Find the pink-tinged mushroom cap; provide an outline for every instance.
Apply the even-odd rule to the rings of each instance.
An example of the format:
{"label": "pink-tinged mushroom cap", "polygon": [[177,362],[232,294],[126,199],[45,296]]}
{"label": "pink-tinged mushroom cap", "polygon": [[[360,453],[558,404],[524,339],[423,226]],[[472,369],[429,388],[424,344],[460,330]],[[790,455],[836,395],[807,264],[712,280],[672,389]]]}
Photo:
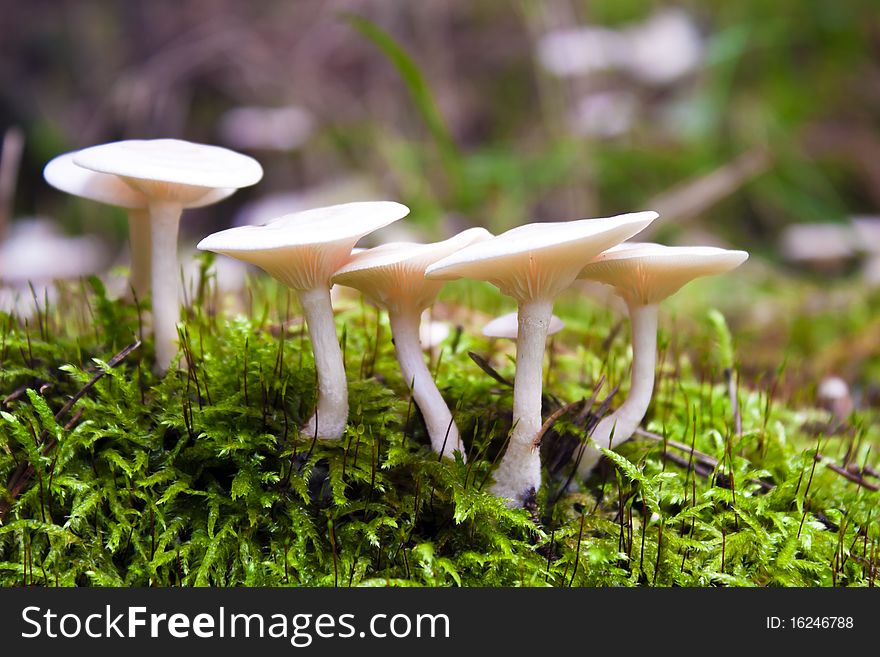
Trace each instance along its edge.
{"label": "pink-tinged mushroom cap", "polygon": [[[669,247],[648,243],[627,243],[608,250],[597,257],[582,270],[580,277],[599,281],[609,285],[627,302],[631,325],[633,359],[631,371],[631,385],[627,398],[620,407],[597,424],[590,437],[595,445],[611,449],[630,438],[644,417],[651,400],[655,375],[657,326],[659,304],[694,278],[725,272],[738,266],[747,259],[748,253],[711,247]],[[578,474],[587,477],[602,454],[593,445],[584,445],[578,456]]]}
{"label": "pink-tinged mushroom cap", "polygon": [[353,247],[360,238],[407,215],[410,209],[400,203],[385,201],[348,203],[309,210],[283,216],[263,226],[242,226],[221,231],[204,238],[198,245],[199,249],[217,252],[254,264],[295,290],[306,290],[321,286],[329,286],[330,277],[351,258]]}
{"label": "pink-tinged mushroom cap", "polygon": [[425,270],[433,263],[472,244],[484,241],[492,237],[490,232],[482,228],[472,228],[464,231],[447,240],[429,244],[402,242],[389,243],[357,253],[332,277],[333,282],[358,289],[373,303],[384,308],[403,308],[420,312],[431,304],[445,281],[430,280],[425,277]]}
{"label": "pink-tinged mushroom cap", "polygon": [[427,267],[426,277],[447,280],[463,277],[488,281],[518,302],[517,354],[513,396],[513,426],[507,447],[494,474],[493,493],[508,500],[510,505],[524,505],[536,493],[541,483],[540,453],[534,448],[534,440],[541,426],[542,398],[542,365],[544,349],[555,297],[573,282],[582,268],[600,252],[629,238],[647,226],[658,215],[652,211],[608,218],[579,220],[566,222],[529,224],[508,231],[498,236],[465,248]]}
{"label": "pink-tinged mushroom cap", "polygon": [[348,415],[348,399],[343,359],[336,333],[330,296],[331,276],[352,257],[352,248],[361,237],[406,216],[410,209],[396,202],[356,202],[314,209],[284,216],[263,226],[240,226],[209,235],[198,244],[198,249],[214,251],[256,265],[297,292],[311,337],[318,381],[318,399],[316,412],[303,427],[304,434],[318,438],[338,438],[344,431]]}
{"label": "pink-tinged mushroom cap", "polygon": [[658,215],[649,211],[596,219],[527,224],[510,230],[496,237],[465,248],[428,267],[426,274],[428,278],[446,280],[464,277],[487,281],[497,286],[505,294],[522,303],[540,299],[551,299],[573,282],[583,266],[599,253],[631,237],[649,225]]}
{"label": "pink-tinged mushroom cap", "polygon": [[[69,194],[113,206],[129,209],[142,209],[148,207],[149,199],[124,181],[121,177],[91,170],[78,165],[74,161],[77,151],[57,156],[47,163],[43,171],[44,179],[53,187]],[[233,187],[212,189],[192,203],[186,205],[192,208],[207,206],[225,199],[237,190]]]}
{"label": "pink-tinged mushroom cap", "polygon": [[748,258],[748,252],[710,247],[671,247],[650,243],[624,243],[602,253],[582,269],[579,277],[598,281],[613,286],[626,301],[641,305],[656,304],[674,294],[683,286],[695,278],[722,273],[736,268]]}
{"label": "pink-tinged mushroom cap", "polygon": [[388,311],[396,354],[405,382],[412,392],[413,399],[423,415],[433,449],[440,454],[451,458],[456,450],[465,456],[457,426],[425,363],[419,340],[420,336],[421,311],[431,304],[444,282],[425,279],[425,270],[434,262],[472,244],[492,238],[491,234],[483,228],[474,228],[462,232],[445,241],[429,244],[398,242],[386,244],[358,253],[334,275],[333,282],[360,289],[369,300]]}

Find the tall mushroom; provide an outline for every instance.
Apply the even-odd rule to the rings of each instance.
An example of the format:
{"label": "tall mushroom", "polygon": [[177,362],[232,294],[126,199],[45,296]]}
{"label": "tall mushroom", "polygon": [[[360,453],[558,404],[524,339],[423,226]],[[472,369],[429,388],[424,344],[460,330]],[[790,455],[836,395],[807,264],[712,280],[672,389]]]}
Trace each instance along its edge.
{"label": "tall mushroom", "polygon": [[370,301],[388,312],[396,354],[405,383],[411,388],[413,397],[423,416],[434,451],[451,459],[456,450],[465,458],[458,431],[451,414],[426,365],[419,340],[421,313],[432,304],[444,282],[425,279],[425,270],[433,263],[465,247],[491,238],[492,234],[482,228],[472,228],[444,241],[430,244],[420,244],[404,242],[389,243],[358,253],[332,277],[333,282],[360,290]]}
{"label": "tall mushroom", "polygon": [[318,380],[317,410],[303,428],[306,435],[329,439],[341,436],[346,426],[348,415],[348,391],[342,355],[336,332],[330,296],[331,276],[351,258],[353,246],[365,235],[402,218],[410,212],[407,206],[394,202],[356,202],[308,210],[283,216],[263,226],[242,226],[221,231],[208,236],[198,244],[198,249],[214,251],[256,265],[297,292],[311,337]]}
{"label": "tall mushroom", "polygon": [[[50,185],[66,193],[127,210],[128,218],[131,261],[131,286],[137,296],[143,299],[151,290],[151,231],[148,211],[149,198],[117,176],[97,172],[77,165],[74,161],[77,151],[57,156],[47,163],[43,171],[44,178]],[[236,188],[219,188],[210,190],[185,208],[203,207],[223,200],[235,192]]]}
{"label": "tall mushroom", "polygon": [[[631,325],[633,358],[630,390],[626,400],[615,412],[602,419],[591,434],[592,444],[611,449],[630,438],[646,413],[652,395],[655,371],[658,304],[695,278],[726,272],[739,266],[748,258],[748,252],[709,247],[670,247],[649,243],[624,243],[599,255],[581,271],[579,277],[598,281],[612,286],[616,292],[627,304]],[[585,445],[579,457],[578,474],[584,477],[588,475],[602,454],[592,445]]]}
{"label": "tall mushroom", "polygon": [[255,184],[262,178],[262,168],[256,160],[223,148],[171,139],[119,141],[92,147],[76,152],[73,157],[74,164],[96,172],[118,176],[124,183],[144,196],[147,201],[146,209],[150,222],[152,305],[157,370],[166,371],[176,354],[177,324],[179,320],[177,240],[180,216],[183,209],[196,205],[218,189],[239,188]]}
{"label": "tall mushroom", "polygon": [[507,449],[495,473],[494,493],[516,505],[525,505],[539,488],[541,481],[540,454],[533,442],[541,426],[542,372],[543,354],[555,297],[572,283],[586,263],[602,251],[634,235],[648,225],[657,215],[653,212],[643,212],[608,218],[529,224],[515,228],[493,238],[465,248],[428,267],[426,277],[450,280],[464,277],[488,281],[518,302],[518,327],[513,409],[513,427]]}

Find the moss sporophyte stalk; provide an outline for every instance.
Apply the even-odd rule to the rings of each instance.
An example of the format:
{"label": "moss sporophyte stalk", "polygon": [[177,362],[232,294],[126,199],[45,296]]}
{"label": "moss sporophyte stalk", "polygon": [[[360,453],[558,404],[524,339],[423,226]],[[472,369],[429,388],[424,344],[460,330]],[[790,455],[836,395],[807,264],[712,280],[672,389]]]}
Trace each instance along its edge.
{"label": "moss sporophyte stalk", "polygon": [[[869,463],[872,426],[857,425],[846,464],[824,454],[829,439],[808,434],[799,416],[760,387],[737,386],[735,342],[721,315],[706,308],[703,332],[723,333],[728,355],[721,365],[670,339],[660,302],[694,277],[734,268],[746,258],[745,252],[623,244],[657,217],[648,212],[610,218],[531,224],[495,236],[476,228],[434,244],[390,244],[355,252],[360,237],[406,216],[408,208],[395,202],[365,202],[320,208],[207,236],[199,246],[258,265],[247,286],[245,312],[224,312],[225,296],[205,273],[214,255],[204,253],[197,293],[182,310],[170,344],[158,327],[156,261],[152,259],[153,301],[110,298],[100,278],[58,284],[58,300],[27,322],[0,314],[0,582],[6,585],[402,586],[871,585],[876,574],[877,526],[872,520],[877,487]],[[628,305],[632,340],[626,340],[613,309],[588,303],[572,285],[579,275],[611,284]],[[515,349],[480,336],[481,316],[495,315],[507,296],[518,304]],[[428,362],[418,342],[420,313],[429,305],[455,328]],[[166,182],[164,156],[155,156],[143,177]],[[73,193],[131,208],[135,202],[70,188]],[[362,290],[331,302],[333,282]],[[114,181],[146,195],[126,168]],[[554,310],[566,326],[548,342]],[[216,189],[234,186],[232,180],[211,169]],[[209,181],[188,169],[185,186]]]}

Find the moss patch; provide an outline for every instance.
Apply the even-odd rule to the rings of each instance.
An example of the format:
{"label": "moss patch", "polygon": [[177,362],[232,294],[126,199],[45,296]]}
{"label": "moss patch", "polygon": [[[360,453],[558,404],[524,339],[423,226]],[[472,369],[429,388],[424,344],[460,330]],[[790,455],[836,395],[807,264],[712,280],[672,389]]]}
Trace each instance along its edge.
{"label": "moss patch", "polygon": [[[112,365],[106,361],[135,341],[141,330],[138,305],[109,300],[98,280],[67,288],[59,304],[25,325],[0,314],[0,495],[9,507],[0,531],[0,585],[310,585],[562,586],[865,585],[873,582],[878,540],[877,492],[829,468],[848,447],[853,472],[868,462],[878,435],[856,416],[839,435],[813,434],[803,427],[819,412],[796,410],[769,398],[773,384],[738,388],[738,434],[726,375],[736,359],[723,317],[697,317],[688,334],[662,334],[659,376],[646,427],[659,438],[637,438],[608,457],[590,481],[563,489],[569,465],[557,456],[582,441],[591,416],[580,403],[561,415],[544,439],[545,462],[554,465],[533,509],[509,509],[484,491],[510,426],[511,389],[482,370],[467,352],[479,353],[504,378],[513,379],[512,346],[477,337],[472,309],[496,314],[506,302],[483,286],[456,285],[434,312],[466,328],[448,338],[432,366],[469,449],[468,462],[437,461],[396,367],[386,318],[356,300],[341,303],[337,320],[349,375],[351,419],[341,441],[314,441],[297,431],[314,404],[314,367],[292,295],[262,277],[252,279],[242,314],[224,313],[208,279],[199,284],[182,332],[182,367],[161,378],[152,375],[150,338]],[[629,362],[628,329],[615,315],[571,298],[556,308],[569,327],[555,339],[547,365],[545,417],[566,404],[590,397],[601,378],[625,395]],[[28,464],[33,471],[19,491],[12,487]],[[63,405],[97,379],[67,411]],[[836,458],[816,462],[816,450]]]}

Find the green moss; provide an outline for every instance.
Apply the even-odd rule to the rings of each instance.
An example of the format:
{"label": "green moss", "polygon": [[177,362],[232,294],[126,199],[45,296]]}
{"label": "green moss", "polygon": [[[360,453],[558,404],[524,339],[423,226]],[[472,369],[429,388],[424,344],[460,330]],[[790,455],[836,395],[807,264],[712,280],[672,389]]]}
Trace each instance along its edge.
{"label": "green moss", "polygon": [[[446,340],[437,371],[438,385],[453,408],[469,449],[468,462],[438,461],[398,372],[386,318],[358,303],[337,314],[350,384],[351,421],[341,441],[317,442],[297,432],[315,402],[313,358],[289,293],[259,276],[249,285],[247,316],[215,312],[222,304],[209,285],[201,285],[183,331],[182,368],[160,378],[152,374],[149,339],[113,367],[106,361],[136,339],[140,324],[137,306],[107,299],[99,282],[67,289],[60,304],[25,326],[0,315],[0,394],[5,397],[0,422],[0,495],[12,505],[0,530],[0,585],[314,585],[549,586],[868,585],[878,537],[875,494],[812,460],[818,441],[803,431],[804,415],[767,398],[766,389],[739,388],[742,435],[736,435],[723,367],[729,367],[734,347],[721,315],[700,318],[691,336],[661,336],[662,366],[646,429],[695,448],[715,461],[688,469],[689,455],[659,441],[639,439],[610,454],[593,479],[562,494],[567,470],[547,474],[535,510],[509,509],[484,491],[510,425],[511,389],[488,376],[467,354],[480,353],[505,377],[512,378],[511,348],[471,334],[468,307],[495,314],[507,305],[489,286],[458,284],[444,292],[444,309],[469,328]],[[629,359],[627,326],[614,335],[615,316],[571,296],[558,305],[569,328],[555,339],[546,392],[545,416],[563,404],[590,396],[600,376],[626,390]],[[543,441],[548,463],[585,434],[573,412],[561,417]],[[861,464],[877,441],[876,430],[855,425],[853,462]],[[34,470],[26,486],[13,492],[14,473],[28,462]],[[69,411],[56,417],[67,400],[103,372]],[[820,438],[821,451],[842,438]]]}

